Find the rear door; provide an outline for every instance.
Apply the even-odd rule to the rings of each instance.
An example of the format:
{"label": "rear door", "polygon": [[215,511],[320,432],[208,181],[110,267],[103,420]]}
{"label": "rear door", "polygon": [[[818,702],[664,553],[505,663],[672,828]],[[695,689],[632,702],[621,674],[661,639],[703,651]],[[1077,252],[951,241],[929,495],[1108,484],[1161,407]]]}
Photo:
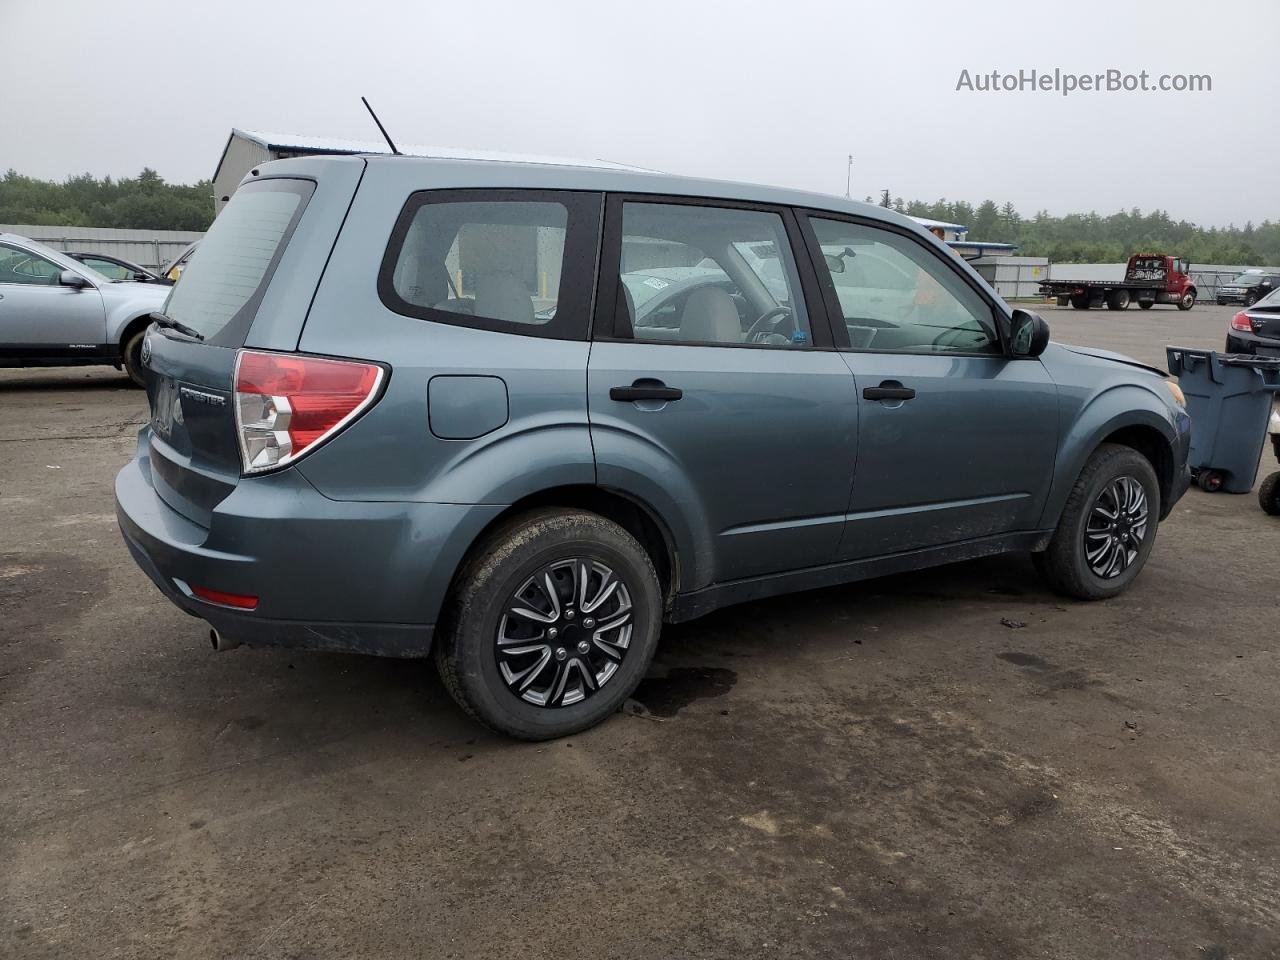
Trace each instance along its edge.
{"label": "rear door", "polygon": [[49,259],[15,244],[0,242],[0,350],[12,356],[55,357],[91,356],[100,352],[105,336],[105,311],[102,297],[95,284],[79,288],[61,285],[58,280],[64,268]]}
{"label": "rear door", "polygon": [[[1036,528],[1054,467],[1058,431],[1057,390],[1040,361],[1006,357],[992,302],[970,283],[949,251],[939,251],[909,231],[815,212],[807,218],[817,269],[833,317],[836,336],[846,335],[845,357],[855,377],[860,412],[858,460],[839,557],[845,560],[872,557]],[[895,287],[892,297],[882,295],[885,287]]]}
{"label": "rear door", "polygon": [[[143,349],[151,414],[149,442],[152,481],[159,496],[172,508],[197,524],[208,525],[212,509],[235,488],[242,469],[234,412],[234,377],[238,350],[248,342],[285,349],[293,349],[319,275],[359,176],[346,183],[341,175],[328,184],[325,202],[313,203],[316,180],[290,177],[266,177],[243,185],[215,220],[194,257],[166,301],[163,312],[195,332],[196,337],[153,325]],[[315,250],[316,236],[292,238],[306,212],[312,215],[305,233],[325,234],[323,250]],[[273,285],[278,268],[282,279]]]}
{"label": "rear door", "polygon": [[595,331],[588,369],[588,403],[599,484],[635,492],[701,525],[708,555],[690,558],[684,589],[828,562],[836,549],[850,488],[857,441],[857,406],[848,369],[832,347],[819,304],[806,302],[800,271],[792,246],[798,237],[790,210],[713,201],[612,196],[608,199]]}

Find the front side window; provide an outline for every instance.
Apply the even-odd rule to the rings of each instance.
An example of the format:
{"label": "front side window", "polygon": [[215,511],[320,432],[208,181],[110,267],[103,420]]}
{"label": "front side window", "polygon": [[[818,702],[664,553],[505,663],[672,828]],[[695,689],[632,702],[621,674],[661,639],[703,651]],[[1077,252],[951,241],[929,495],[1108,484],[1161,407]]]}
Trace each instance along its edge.
{"label": "front side window", "polygon": [[787,348],[807,347],[811,342],[810,327],[783,219],[774,212],[693,205],[625,201],[622,208],[619,290],[615,328],[617,336],[642,340],[711,345],[748,345]]}
{"label": "front side window", "polygon": [[114,262],[92,257],[84,257],[81,262],[98,273],[111,280],[129,280],[133,278],[133,272],[122,265]]}
{"label": "front side window", "polygon": [[590,296],[590,269],[596,234],[586,210],[599,200],[586,195],[533,192],[494,191],[427,191],[411,199],[397,224],[383,267],[380,288],[385,303],[396,311],[437,321],[541,336],[570,337],[583,335]]}
{"label": "front side window", "polygon": [[0,243],[0,283],[49,286],[57,284],[61,273],[61,268],[50,261],[21,249]]}
{"label": "front side window", "polygon": [[811,223],[823,255],[818,267],[822,280],[831,282],[853,349],[919,353],[1002,353],[990,306],[927,248],[906,236],[878,228],[841,221],[811,218]]}

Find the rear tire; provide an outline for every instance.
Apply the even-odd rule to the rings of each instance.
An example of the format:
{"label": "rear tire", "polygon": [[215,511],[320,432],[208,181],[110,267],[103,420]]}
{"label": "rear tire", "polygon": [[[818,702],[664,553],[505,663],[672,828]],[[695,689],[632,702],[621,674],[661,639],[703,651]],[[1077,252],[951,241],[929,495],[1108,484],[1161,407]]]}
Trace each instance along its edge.
{"label": "rear tire", "polygon": [[140,387],[145,387],[145,370],[142,362],[141,353],[142,345],[146,332],[146,327],[133,334],[125,341],[122,358],[124,370],[135,386]]}
{"label": "rear tire", "polygon": [[1076,309],[1081,310],[1089,309],[1089,298],[1084,295],[1073,295],[1070,299],[1071,306]]}
{"label": "rear tire", "polygon": [[1147,310],[1151,309],[1154,304],[1154,301],[1148,300],[1139,300],[1138,303],[1138,307],[1143,310]]}
{"label": "rear tire", "polygon": [[[1083,601],[1111,598],[1126,590],[1143,568],[1154,544],[1160,511],[1160,490],[1155,472],[1150,462],[1133,448],[1115,444],[1102,444],[1089,458],[1072,489],[1048,549],[1032,557],[1042,577],[1052,589]],[[1115,513],[1116,521],[1108,521],[1107,513]]]}
{"label": "rear tire", "polygon": [[1188,290],[1178,302],[1178,309],[1185,311],[1192,309],[1196,301],[1196,293]]}
{"label": "rear tire", "polygon": [[1114,310],[1124,310],[1128,308],[1130,304],[1130,293],[1126,290],[1117,290],[1112,292],[1107,302],[1107,308]]}
{"label": "rear tire", "polygon": [[549,507],[526,514],[499,528],[478,548],[460,571],[436,647],[437,664],[446,689],[468,714],[491,729],[523,740],[543,740],[566,736],[590,728],[617,711],[648,670],[657,643],[662,617],[662,590],[651,558],[629,532],[597,514]]}
{"label": "rear tire", "polygon": [[1280,472],[1273,472],[1264,479],[1259,489],[1258,496],[1260,506],[1263,512],[1271,516],[1280,516]]}

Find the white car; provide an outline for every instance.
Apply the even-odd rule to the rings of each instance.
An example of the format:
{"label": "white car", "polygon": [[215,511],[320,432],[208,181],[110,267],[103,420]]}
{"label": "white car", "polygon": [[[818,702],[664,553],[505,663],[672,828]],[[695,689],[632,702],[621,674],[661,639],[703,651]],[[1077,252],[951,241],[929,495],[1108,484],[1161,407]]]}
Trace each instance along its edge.
{"label": "white car", "polygon": [[0,233],[0,367],[56,366],[108,364],[125,370],[136,385],[142,386],[141,355],[143,336],[151,321],[151,314],[161,309],[171,286],[109,279],[93,269],[39,243],[16,235]]}

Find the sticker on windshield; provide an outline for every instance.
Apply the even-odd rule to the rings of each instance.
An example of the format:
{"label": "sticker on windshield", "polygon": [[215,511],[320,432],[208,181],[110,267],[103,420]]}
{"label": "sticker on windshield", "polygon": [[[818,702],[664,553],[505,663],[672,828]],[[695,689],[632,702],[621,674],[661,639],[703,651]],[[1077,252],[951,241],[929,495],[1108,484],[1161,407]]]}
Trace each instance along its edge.
{"label": "sticker on windshield", "polygon": [[670,282],[656,277],[648,277],[642,282],[646,285],[657,290],[661,290],[670,284]]}

